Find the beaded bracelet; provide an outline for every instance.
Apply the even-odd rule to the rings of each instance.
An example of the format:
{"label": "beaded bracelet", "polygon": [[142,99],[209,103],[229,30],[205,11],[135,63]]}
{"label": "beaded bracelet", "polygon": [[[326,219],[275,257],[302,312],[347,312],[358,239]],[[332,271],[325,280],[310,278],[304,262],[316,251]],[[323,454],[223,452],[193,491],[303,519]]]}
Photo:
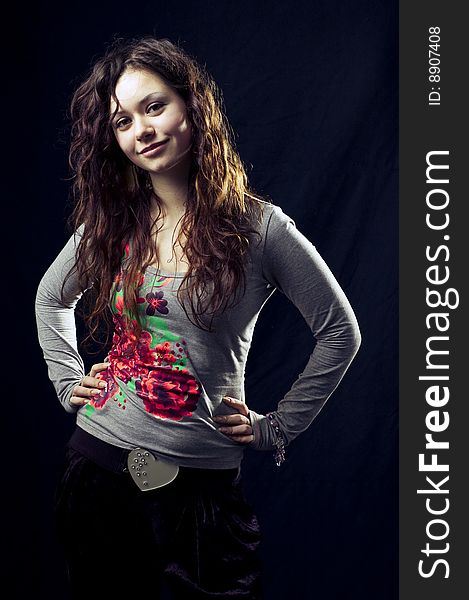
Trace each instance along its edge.
{"label": "beaded bracelet", "polygon": [[266,417],[267,416],[276,433],[277,437],[275,443],[276,449],[274,453],[274,458],[277,466],[281,466],[281,465],[285,460],[285,441],[277,420],[273,413],[267,413]]}

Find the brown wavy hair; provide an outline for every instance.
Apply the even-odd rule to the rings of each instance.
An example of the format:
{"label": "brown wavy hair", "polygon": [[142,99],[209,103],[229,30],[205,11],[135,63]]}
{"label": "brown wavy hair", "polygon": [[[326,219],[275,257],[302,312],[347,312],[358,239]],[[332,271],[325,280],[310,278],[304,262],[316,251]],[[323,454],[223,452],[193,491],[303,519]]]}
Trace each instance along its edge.
{"label": "brown wavy hair", "polygon": [[[186,209],[175,245],[185,235],[184,253],[190,266],[180,285],[177,297],[188,318],[199,328],[213,332],[213,320],[227,308],[235,305],[237,292],[246,288],[245,264],[248,249],[261,221],[263,202],[271,202],[267,197],[256,194],[249,186],[245,168],[235,148],[232,129],[224,113],[222,94],[207,70],[184,50],[169,40],[144,37],[127,40],[120,38],[112,42],[74,93],[70,104],[71,140],[69,159],[73,181],[71,192],[73,208],[67,224],[74,231],[81,227],[82,235],[77,250],[75,263],[68,275],[76,268],[82,290],[86,290],[87,309],[82,312],[89,332],[84,341],[94,339],[102,320],[110,325],[109,301],[114,280],[120,268],[125,245],[131,240],[132,248],[122,279],[124,306],[136,319],[128,323],[137,339],[142,327],[138,314],[136,291],[141,274],[158,256],[151,237],[155,223],[150,216],[150,206],[155,197],[161,212],[161,204],[150,183],[148,173],[131,162],[119,148],[111,127],[110,98],[115,98],[115,87],[124,70],[130,67],[154,72],[176,91],[185,102],[193,133],[192,154]],[[187,300],[190,305],[192,320],[185,305]],[[110,330],[108,326],[106,333],[106,344]]]}

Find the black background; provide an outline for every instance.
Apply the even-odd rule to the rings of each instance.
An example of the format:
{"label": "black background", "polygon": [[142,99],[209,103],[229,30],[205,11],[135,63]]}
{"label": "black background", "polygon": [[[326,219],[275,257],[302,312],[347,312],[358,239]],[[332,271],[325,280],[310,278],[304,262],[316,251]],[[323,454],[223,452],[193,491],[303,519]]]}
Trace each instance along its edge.
{"label": "black background", "polygon": [[[14,394],[4,388],[4,424],[8,425],[5,448],[15,448],[15,463],[5,475],[8,503],[5,539],[11,561],[7,565],[17,597],[66,598],[64,566],[52,530],[52,494],[63,447],[75,422],[58,404],[37,340],[34,316],[34,298],[38,282],[69,236],[64,223],[68,213],[67,123],[65,116],[72,89],[112,37],[151,34],[177,42],[208,68],[223,92],[226,111],[236,134],[236,144],[255,191],[267,195],[294,219],[300,231],[314,243],[344,289],[356,313],[363,337],[362,346],[344,379],[311,427],[287,448],[287,463],[277,469],[271,454],[247,450],[243,464],[246,494],[257,512],[263,531],[266,599],[393,599],[397,597],[398,507],[398,354],[398,3],[393,1],[202,2],[116,2],[46,3],[20,5],[10,23],[10,52],[6,57],[7,105],[3,121],[10,166],[4,177],[9,211],[4,239],[14,244],[14,269],[4,293],[8,348]],[[246,403],[258,412],[272,411],[306,364],[314,339],[296,308],[277,291],[264,308],[258,321],[246,372]],[[97,360],[84,356],[86,367]]]}

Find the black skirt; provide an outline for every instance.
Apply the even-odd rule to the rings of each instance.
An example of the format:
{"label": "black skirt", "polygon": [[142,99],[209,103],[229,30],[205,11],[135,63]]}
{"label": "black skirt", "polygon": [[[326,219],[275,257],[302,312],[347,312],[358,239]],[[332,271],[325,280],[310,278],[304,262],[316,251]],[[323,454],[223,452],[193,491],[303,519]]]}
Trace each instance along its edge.
{"label": "black skirt", "polygon": [[242,490],[241,475],[239,469],[219,470],[181,467],[175,481],[158,489],[142,492],[122,468],[125,451],[105,443],[78,428],[79,444],[75,433],[67,446],[63,467],[56,490],[55,505],[56,533],[66,561],[72,598],[110,600],[146,597],[156,599],[169,597],[173,600],[188,600],[222,598],[260,600],[262,596],[260,548],[261,534],[258,521]]}

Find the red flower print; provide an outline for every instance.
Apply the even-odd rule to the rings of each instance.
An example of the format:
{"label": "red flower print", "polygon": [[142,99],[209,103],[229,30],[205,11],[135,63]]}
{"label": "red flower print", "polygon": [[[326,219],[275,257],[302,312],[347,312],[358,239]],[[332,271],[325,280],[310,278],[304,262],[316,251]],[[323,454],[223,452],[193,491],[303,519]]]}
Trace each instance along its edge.
{"label": "red flower print", "polygon": [[164,362],[172,364],[177,361],[178,357],[173,353],[170,342],[166,342],[162,343],[156,345],[154,349],[157,354],[157,363],[159,367]]}
{"label": "red flower print", "polygon": [[167,300],[163,299],[164,293],[161,291],[155,293],[151,292],[146,295],[146,299],[148,303],[146,310],[146,314],[152,316],[155,314],[155,310],[161,314],[168,314],[169,312],[167,305]]}
{"label": "red flower print", "polygon": [[171,344],[167,341],[164,342],[159,344],[158,343],[155,347],[155,349],[158,353],[163,354],[168,352],[171,348]]}
{"label": "red flower print", "polygon": [[157,353],[156,349],[149,347],[152,341],[152,337],[150,333],[146,331],[142,331],[142,333],[136,351],[140,361],[146,365],[154,365],[157,358]]}
{"label": "red flower print", "polygon": [[[126,407],[118,402],[122,392],[118,380],[125,383],[134,382],[137,396],[143,400],[145,408],[151,414],[163,418],[178,420],[191,415],[196,408],[201,393],[200,385],[187,368],[174,368],[174,363],[181,363],[183,359],[182,347],[179,343],[175,345],[166,340],[152,347],[153,337],[149,331],[143,330],[138,340],[130,327],[136,323],[121,314],[112,314],[115,326],[111,349],[108,354],[110,366],[96,376],[107,382],[107,390],[101,392],[98,396],[91,399],[90,403],[97,409],[102,409],[109,399],[116,400],[116,406]],[[161,297],[155,300],[163,301]],[[183,352],[187,355],[186,347]]]}
{"label": "red flower print", "polygon": [[180,420],[186,416],[190,416],[196,408],[201,393],[199,385],[193,376],[186,370],[176,370],[166,367],[149,368],[149,372],[136,382],[137,395],[143,399],[146,410],[156,416],[173,420]]}

